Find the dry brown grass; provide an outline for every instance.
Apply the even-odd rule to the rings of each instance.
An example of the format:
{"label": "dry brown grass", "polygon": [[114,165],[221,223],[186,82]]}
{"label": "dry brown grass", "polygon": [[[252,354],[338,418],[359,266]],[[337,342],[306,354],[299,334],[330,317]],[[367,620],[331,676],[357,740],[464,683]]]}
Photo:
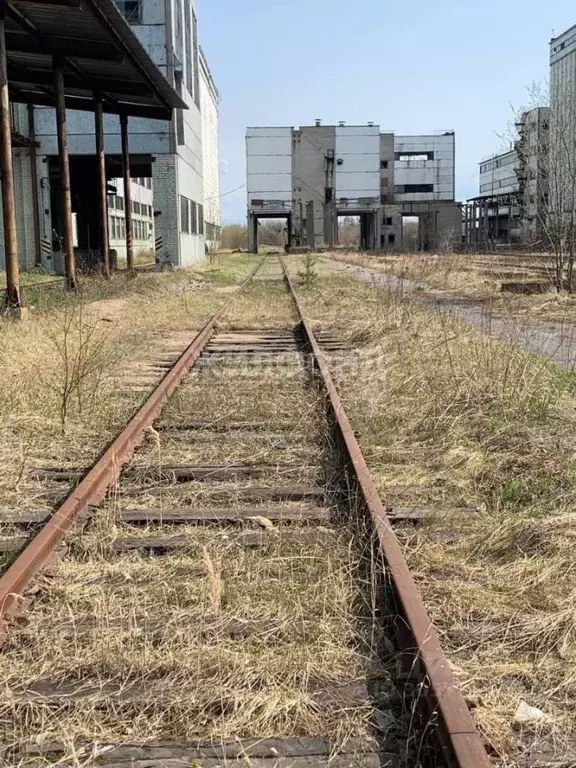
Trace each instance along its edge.
{"label": "dry brown grass", "polygon": [[[246,550],[226,528],[217,532],[189,528],[190,551],[166,559],[138,554],[114,558],[100,539],[85,542],[86,559],[69,557],[58,569],[57,579],[44,583],[43,598],[3,651],[1,720],[3,745],[34,740],[90,740],[231,738],[267,734],[290,736],[314,733],[345,737],[363,732],[369,708],[342,714],[338,700],[322,707],[317,696],[342,683],[362,678],[367,664],[352,643],[357,631],[353,607],[359,590],[348,534],[324,530],[311,544],[270,533],[270,545],[263,550]],[[43,677],[61,685],[78,681],[91,689],[88,696],[53,705],[22,692]],[[98,544],[101,553],[95,554],[92,544]]]}
{"label": "dry brown grass", "polygon": [[[6,747],[57,740],[73,754],[81,741],[232,739],[258,736],[329,736],[339,743],[366,733],[373,709],[366,701],[352,703],[340,687],[378,677],[384,688],[396,669],[393,658],[377,662],[381,639],[373,605],[372,584],[362,581],[355,533],[344,527],[269,524],[264,503],[244,525],[214,528],[190,525],[135,527],[121,522],[119,511],[126,506],[200,507],[222,491],[232,507],[239,488],[285,485],[281,473],[273,470],[263,478],[238,482],[156,483],[136,499],[125,494],[139,483],[121,482],[85,532],[73,538],[66,557],[40,580],[34,607],[14,631],[0,658],[0,739]],[[206,441],[207,430],[179,435],[159,428],[153,431],[132,464],[154,468],[172,464],[249,460],[254,463],[289,464],[299,469],[288,484],[312,484],[324,474],[325,426],[318,396],[298,367],[288,379],[283,369],[248,370],[222,367],[194,372],[169,402],[160,420],[163,425],[199,420],[210,424],[244,421],[267,422],[274,437],[248,430],[225,440]],[[226,324],[267,324],[285,328],[293,313],[290,300],[275,287],[257,286],[226,318]],[[184,550],[169,555],[117,554],[114,547],[120,538],[177,535],[187,538]],[[84,689],[84,694],[64,698],[33,696],[43,685],[45,691]],[[245,534],[258,532],[264,539],[259,546],[246,544]],[[293,509],[297,503],[282,503],[281,509]]]}
{"label": "dry brown grass", "polygon": [[[440,512],[439,519],[400,531],[409,561],[465,694],[476,702],[475,716],[502,764],[516,765],[522,752],[541,737],[553,743],[559,751],[575,731],[576,577],[573,554],[576,537],[576,437],[573,378],[548,363],[448,318],[428,313],[408,296],[362,284],[341,275],[325,274],[316,291],[302,295],[308,313],[317,324],[364,340],[363,367],[335,369],[339,385],[384,500],[392,488],[394,504],[429,505]],[[546,712],[548,721],[520,726],[513,718],[521,700]],[[442,517],[441,510],[469,503],[479,509],[476,515]]]}
{"label": "dry brown grass", "polygon": [[392,275],[414,281],[419,292],[446,293],[479,301],[490,308],[495,315],[517,316],[529,322],[537,320],[559,323],[574,323],[576,319],[576,296],[566,293],[558,293],[552,289],[546,294],[523,295],[501,292],[502,283],[515,282],[550,281],[552,287],[554,280],[554,271],[549,259],[544,256],[501,254],[431,254],[427,253],[378,255],[351,253],[333,253],[330,257],[345,263],[368,267]]}
{"label": "dry brown grass", "polygon": [[[198,279],[185,273],[143,275],[132,281],[133,291],[121,299],[92,302],[94,292],[88,292],[51,311],[35,311],[23,324],[0,320],[0,370],[2,374],[3,397],[0,406],[0,503],[5,506],[29,508],[50,505],[50,498],[45,497],[46,487],[32,479],[31,470],[40,466],[89,465],[115,434],[163,374],[163,370],[150,368],[152,363],[166,356],[175,357],[192,339],[195,332],[227,297],[202,284],[203,290],[198,290]],[[256,261],[230,267],[230,281],[236,282],[244,277]],[[66,419],[62,420],[63,396],[68,390]],[[227,279],[224,266],[220,283]]]}

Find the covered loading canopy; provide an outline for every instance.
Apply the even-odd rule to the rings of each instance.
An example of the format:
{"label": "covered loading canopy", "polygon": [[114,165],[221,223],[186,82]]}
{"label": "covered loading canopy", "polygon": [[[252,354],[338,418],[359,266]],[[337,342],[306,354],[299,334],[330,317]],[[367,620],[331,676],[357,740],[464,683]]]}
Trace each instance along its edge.
{"label": "covered loading canopy", "polygon": [[0,0],[0,11],[4,5],[7,66],[10,97],[13,102],[52,106],[57,102],[54,84],[54,60],[63,68],[67,108],[94,111],[94,95],[101,96],[104,112],[170,120],[174,108],[187,109],[186,104],[164,78],[111,0]]}

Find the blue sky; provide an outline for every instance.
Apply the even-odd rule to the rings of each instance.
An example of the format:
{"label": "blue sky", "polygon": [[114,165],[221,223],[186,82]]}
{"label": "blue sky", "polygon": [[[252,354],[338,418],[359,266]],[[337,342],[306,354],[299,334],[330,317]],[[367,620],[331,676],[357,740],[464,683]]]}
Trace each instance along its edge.
{"label": "blue sky", "polygon": [[[484,156],[500,151],[514,110],[529,103],[529,86],[547,77],[549,39],[576,22],[576,4],[563,0],[546,3],[534,0],[485,0],[480,4],[462,0],[443,0],[434,4],[420,0],[391,4],[384,0],[359,0],[354,4],[340,0],[270,0],[263,2],[228,0],[198,0],[200,38],[221,95],[220,138],[222,194],[245,184],[244,132],[247,125],[306,125],[321,117],[326,125],[342,120],[355,125],[373,121],[398,133],[427,133],[439,129],[455,129],[457,198],[463,199],[477,193],[477,164]],[[245,189],[221,197],[224,221],[243,221],[245,214]]]}

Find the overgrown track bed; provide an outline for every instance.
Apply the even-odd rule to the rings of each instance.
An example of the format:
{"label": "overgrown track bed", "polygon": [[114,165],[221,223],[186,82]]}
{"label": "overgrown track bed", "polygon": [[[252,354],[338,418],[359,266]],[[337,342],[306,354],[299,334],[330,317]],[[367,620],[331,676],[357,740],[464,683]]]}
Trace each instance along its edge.
{"label": "overgrown track bed", "polygon": [[[267,259],[239,298],[209,323],[109,451],[83,479],[80,467],[38,468],[38,481],[61,487],[79,484],[0,580],[0,605],[8,626],[0,662],[0,765],[104,765],[109,768],[199,766],[211,768],[233,761],[261,768],[333,766],[489,766],[485,750],[444,658],[330,378],[327,361],[350,353],[348,342],[322,333],[317,341],[294,301],[279,259]],[[42,522],[45,512],[4,510],[5,552]],[[61,545],[63,529],[74,520],[74,527]]]}

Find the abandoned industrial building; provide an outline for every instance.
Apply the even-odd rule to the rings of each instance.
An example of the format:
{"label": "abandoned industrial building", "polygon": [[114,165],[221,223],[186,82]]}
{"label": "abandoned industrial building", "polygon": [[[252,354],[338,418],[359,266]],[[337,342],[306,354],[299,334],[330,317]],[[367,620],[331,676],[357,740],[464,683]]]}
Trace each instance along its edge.
{"label": "abandoned industrial building", "polygon": [[[4,218],[0,233],[9,289],[8,304],[19,306],[18,267],[42,266],[46,271],[63,273],[74,286],[76,266],[101,264],[107,273],[111,251],[133,265],[135,251],[145,250],[158,262],[180,267],[204,258],[207,247],[217,247],[220,225],[218,174],[218,93],[199,42],[193,1],[167,3],[150,0],[89,0],[81,5],[70,0],[52,4],[9,0],[0,35],[5,42],[0,55],[0,69],[4,66],[2,117],[6,125],[1,135]],[[62,22],[65,7],[65,35],[55,34]],[[204,168],[209,178],[204,191]],[[209,197],[206,216],[204,198]]]}
{"label": "abandoned industrial building", "polygon": [[315,125],[300,127],[251,127],[246,131],[249,250],[257,251],[259,219],[286,219],[289,245],[314,248],[334,246],[338,241],[338,217],[358,217],[360,222],[360,247],[369,250],[402,247],[403,218],[416,217],[419,223],[419,242],[421,250],[432,250],[446,243],[461,243],[461,208],[455,201],[455,134],[450,130],[424,136],[403,136],[381,132],[378,125],[352,126],[324,126],[317,120]]}
{"label": "abandoned industrial building", "polygon": [[515,125],[516,136],[511,149],[482,160],[479,165],[479,194],[470,200],[464,210],[465,241],[470,244],[511,243],[536,243],[540,238],[548,200],[548,160],[550,111],[548,107],[539,107],[521,113]]}

